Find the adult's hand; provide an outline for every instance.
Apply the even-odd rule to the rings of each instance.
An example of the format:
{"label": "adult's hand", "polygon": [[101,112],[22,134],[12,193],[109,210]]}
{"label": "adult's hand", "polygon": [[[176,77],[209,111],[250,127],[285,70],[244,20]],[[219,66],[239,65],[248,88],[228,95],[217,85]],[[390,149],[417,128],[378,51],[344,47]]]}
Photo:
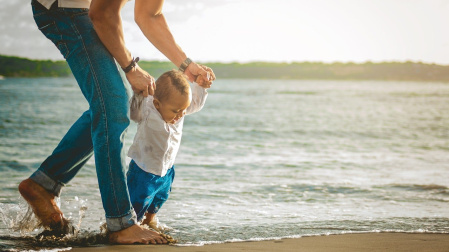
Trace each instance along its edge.
{"label": "adult's hand", "polygon": [[154,90],[156,89],[155,82],[154,78],[148,73],[142,69],[137,65],[132,70],[125,74],[128,80],[131,85],[134,92],[137,93],[142,93],[143,96],[146,97],[149,95],[154,95]]}
{"label": "adult's hand", "polygon": [[[208,88],[216,78],[214,73],[212,69],[206,66],[197,64],[198,63],[193,62],[189,64],[184,73],[192,83],[194,81],[198,83],[201,82],[202,85],[208,85]],[[201,77],[202,81],[196,81],[199,80],[199,77]]]}

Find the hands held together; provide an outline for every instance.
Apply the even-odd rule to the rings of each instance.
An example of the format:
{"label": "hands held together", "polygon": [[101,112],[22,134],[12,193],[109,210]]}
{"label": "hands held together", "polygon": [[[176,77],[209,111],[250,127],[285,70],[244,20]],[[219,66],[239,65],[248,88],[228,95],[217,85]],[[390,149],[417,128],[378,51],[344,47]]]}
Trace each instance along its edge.
{"label": "hands held together", "polygon": [[133,90],[136,94],[142,93],[143,96],[146,97],[149,95],[154,95],[154,90],[156,89],[155,80],[149,73],[142,69],[136,64],[136,65],[132,70],[127,73],[126,72],[126,77],[131,85],[131,86]]}
{"label": "hands held together", "polygon": [[[131,85],[134,92],[137,93],[141,93],[145,98],[149,95],[154,95],[154,90],[156,89],[155,80],[151,75],[137,65],[125,75]],[[210,88],[213,82],[216,78],[214,73],[212,69],[206,66],[202,65],[193,62],[189,64],[184,73],[189,81],[198,83],[198,85],[204,88]]]}
{"label": "hands held together", "polygon": [[212,84],[212,83],[216,78],[214,73],[212,69],[206,66],[198,64],[197,64],[193,62],[186,68],[186,71],[184,72],[187,77],[191,82],[195,81],[196,83],[204,88],[210,88]]}

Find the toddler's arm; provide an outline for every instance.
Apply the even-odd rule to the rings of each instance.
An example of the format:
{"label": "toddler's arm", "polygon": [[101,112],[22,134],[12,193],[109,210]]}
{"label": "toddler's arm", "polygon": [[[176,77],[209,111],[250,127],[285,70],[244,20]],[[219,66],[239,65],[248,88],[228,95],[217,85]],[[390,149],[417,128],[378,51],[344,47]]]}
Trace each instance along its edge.
{"label": "toddler's arm", "polygon": [[196,83],[192,83],[191,86],[192,96],[192,100],[189,107],[186,110],[186,115],[194,113],[200,111],[203,107],[206,101],[206,99],[208,95],[207,88],[203,87]]}
{"label": "toddler's arm", "polygon": [[134,93],[130,101],[130,119],[136,122],[136,123],[140,123],[143,117],[143,105],[144,97],[142,94],[138,94]]}

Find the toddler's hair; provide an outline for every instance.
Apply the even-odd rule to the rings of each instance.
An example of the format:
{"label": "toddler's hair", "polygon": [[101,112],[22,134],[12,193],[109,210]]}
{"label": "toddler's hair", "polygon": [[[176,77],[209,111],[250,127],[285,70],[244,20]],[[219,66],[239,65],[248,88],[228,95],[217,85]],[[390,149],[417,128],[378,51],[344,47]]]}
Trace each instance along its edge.
{"label": "toddler's hair", "polygon": [[161,101],[168,99],[173,91],[176,90],[182,95],[185,95],[189,93],[190,86],[188,82],[183,73],[177,70],[171,70],[162,74],[156,81],[156,89],[154,95],[154,97]]}

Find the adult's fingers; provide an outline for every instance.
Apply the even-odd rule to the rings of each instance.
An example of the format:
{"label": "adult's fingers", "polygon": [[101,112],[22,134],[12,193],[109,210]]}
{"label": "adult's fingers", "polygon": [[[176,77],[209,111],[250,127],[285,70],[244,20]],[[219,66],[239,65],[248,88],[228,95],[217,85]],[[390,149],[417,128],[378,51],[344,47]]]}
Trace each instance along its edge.
{"label": "adult's fingers", "polygon": [[198,69],[198,75],[201,75],[205,81],[209,81],[210,75],[201,65]]}
{"label": "adult's fingers", "polygon": [[212,82],[212,78],[210,72],[209,72],[205,70],[201,67],[200,74],[200,75],[204,81],[204,84],[202,84],[206,87],[210,87],[210,85]]}
{"label": "adult's fingers", "polygon": [[214,81],[216,78],[214,73],[212,69],[211,68],[204,65],[200,65],[203,70],[205,70],[209,75],[209,79],[207,80],[211,81]]}
{"label": "adult's fingers", "polygon": [[149,94],[149,86],[147,86],[143,91],[142,93],[144,97],[147,97]]}
{"label": "adult's fingers", "polygon": [[210,71],[208,71],[211,75],[211,79],[212,81],[216,80],[216,77],[212,69],[209,68]]}
{"label": "adult's fingers", "polygon": [[148,93],[151,95],[155,95],[154,94],[156,87],[154,78],[151,75],[150,78],[150,83],[147,88],[148,89]]}

